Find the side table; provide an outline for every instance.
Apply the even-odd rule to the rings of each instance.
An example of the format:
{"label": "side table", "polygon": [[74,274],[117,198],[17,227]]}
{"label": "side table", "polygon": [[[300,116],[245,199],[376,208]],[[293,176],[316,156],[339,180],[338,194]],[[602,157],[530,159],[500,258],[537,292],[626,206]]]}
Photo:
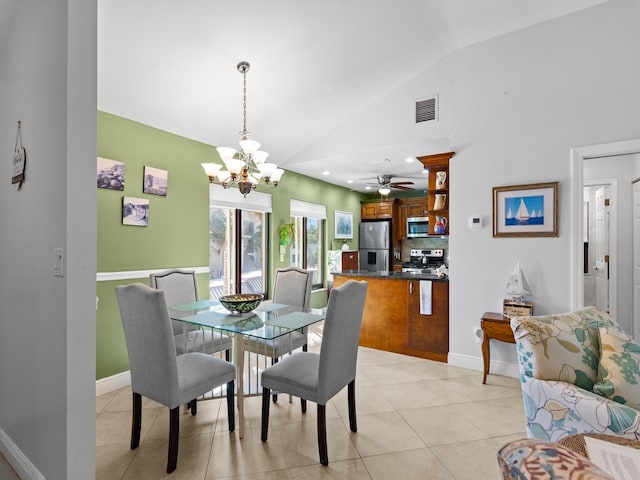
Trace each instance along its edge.
{"label": "side table", "polygon": [[491,312],[486,312],[482,315],[481,322],[481,328],[483,332],[482,351],[484,370],[482,383],[486,385],[486,379],[490,369],[490,347],[489,343],[491,339],[494,339],[510,343],[515,343],[515,339],[510,326],[510,319],[501,313]]}

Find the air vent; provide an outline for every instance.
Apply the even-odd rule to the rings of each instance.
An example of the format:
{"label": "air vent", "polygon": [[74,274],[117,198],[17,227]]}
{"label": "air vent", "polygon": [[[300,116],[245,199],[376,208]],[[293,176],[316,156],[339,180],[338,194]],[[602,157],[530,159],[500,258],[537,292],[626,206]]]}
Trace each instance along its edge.
{"label": "air vent", "polygon": [[416,125],[428,121],[437,120],[437,96],[431,96],[431,97],[420,99],[416,101],[415,106],[415,119]]}

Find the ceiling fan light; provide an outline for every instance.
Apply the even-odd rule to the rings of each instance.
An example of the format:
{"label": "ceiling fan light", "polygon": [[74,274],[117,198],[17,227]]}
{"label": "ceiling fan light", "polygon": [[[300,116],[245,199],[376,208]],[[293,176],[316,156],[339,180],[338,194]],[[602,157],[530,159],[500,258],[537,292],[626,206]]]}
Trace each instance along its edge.
{"label": "ceiling fan light", "polygon": [[391,189],[387,186],[380,186],[378,189],[378,193],[379,193],[384,196],[388,195],[391,191]]}

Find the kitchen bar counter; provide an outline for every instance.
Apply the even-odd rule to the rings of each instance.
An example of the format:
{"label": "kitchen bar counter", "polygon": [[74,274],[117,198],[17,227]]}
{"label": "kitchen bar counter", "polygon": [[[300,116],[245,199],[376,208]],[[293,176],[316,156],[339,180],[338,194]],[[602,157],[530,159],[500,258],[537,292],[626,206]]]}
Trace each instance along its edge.
{"label": "kitchen bar counter", "polygon": [[343,276],[352,277],[356,276],[361,277],[367,277],[379,279],[404,280],[427,280],[443,282],[448,282],[449,280],[448,276],[442,277],[431,274],[417,274],[405,272],[374,272],[363,270],[355,270],[351,271],[335,272],[330,273],[334,276]]}
{"label": "kitchen bar counter", "polygon": [[[448,354],[449,340],[449,282],[447,277],[441,278],[434,275],[416,274],[405,272],[389,272],[352,271],[333,274],[333,286],[338,287],[350,279],[368,281],[368,289],[365,303],[359,345],[367,347],[446,362]],[[427,297],[431,308],[423,313],[421,302],[423,297]],[[420,295],[425,287],[430,288],[424,295]],[[427,286],[420,280],[432,280]]]}

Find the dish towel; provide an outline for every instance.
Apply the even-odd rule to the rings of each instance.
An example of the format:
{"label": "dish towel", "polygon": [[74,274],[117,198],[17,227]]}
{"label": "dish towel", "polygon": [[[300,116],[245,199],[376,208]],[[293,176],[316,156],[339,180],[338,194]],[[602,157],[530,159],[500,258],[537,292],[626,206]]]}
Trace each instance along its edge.
{"label": "dish towel", "polygon": [[432,281],[426,280],[420,280],[420,315],[432,315]]}

